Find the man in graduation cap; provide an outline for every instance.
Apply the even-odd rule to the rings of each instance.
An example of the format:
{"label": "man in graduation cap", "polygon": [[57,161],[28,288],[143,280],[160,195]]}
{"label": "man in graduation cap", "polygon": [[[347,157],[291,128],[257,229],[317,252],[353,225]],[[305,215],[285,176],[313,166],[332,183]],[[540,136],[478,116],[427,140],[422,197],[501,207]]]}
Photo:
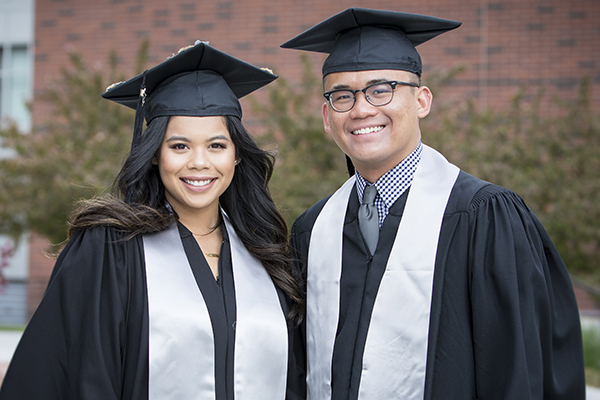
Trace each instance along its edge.
{"label": "man in graduation cap", "polygon": [[324,98],[322,109],[324,127],[348,158],[351,177],[338,191],[314,205],[297,219],[292,229],[292,244],[306,280],[307,312],[305,327],[307,391],[309,399],[584,399],[585,393],[580,325],[577,306],[567,270],[544,228],[520,197],[508,190],[480,180],[451,165],[442,155],[422,143],[419,120],[429,114],[433,93],[421,83],[421,58],[414,47],[440,34],[461,26],[458,22],[420,15],[365,9],[348,9],[322,22],[281,46],[287,48],[330,53],[323,66]]}

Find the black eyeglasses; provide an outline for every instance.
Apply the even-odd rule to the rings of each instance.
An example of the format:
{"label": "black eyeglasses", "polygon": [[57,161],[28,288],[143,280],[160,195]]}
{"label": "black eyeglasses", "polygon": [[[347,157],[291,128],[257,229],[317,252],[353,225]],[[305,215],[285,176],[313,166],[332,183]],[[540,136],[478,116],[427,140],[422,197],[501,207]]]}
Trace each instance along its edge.
{"label": "black eyeglasses", "polygon": [[373,84],[359,90],[343,89],[337,89],[323,93],[323,95],[335,111],[340,112],[346,112],[351,110],[356,102],[356,94],[359,92],[363,92],[367,101],[374,106],[382,106],[390,103],[393,98],[393,93],[397,85],[416,87],[421,85],[412,82],[392,81],[386,81]]}

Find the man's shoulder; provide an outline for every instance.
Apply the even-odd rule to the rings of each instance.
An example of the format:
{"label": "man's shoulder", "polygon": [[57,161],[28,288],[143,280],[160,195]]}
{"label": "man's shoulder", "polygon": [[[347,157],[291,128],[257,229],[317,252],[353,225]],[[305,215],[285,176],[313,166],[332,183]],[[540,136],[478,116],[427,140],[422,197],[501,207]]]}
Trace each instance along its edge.
{"label": "man's shoulder", "polygon": [[498,196],[508,196],[517,201],[523,201],[515,193],[510,190],[481,179],[467,173],[461,170],[452,190],[448,204],[447,211],[452,212],[466,212],[473,209],[490,200]]}
{"label": "man's shoulder", "polygon": [[[471,175],[461,170],[453,188],[448,203],[446,213],[468,212],[473,211],[485,205],[494,204],[496,209],[500,204],[505,204],[510,203],[519,207],[528,208],[521,197],[511,190],[494,184]],[[501,202],[495,201],[502,198]]]}
{"label": "man's shoulder", "polygon": [[324,198],[319,201],[302,213],[295,221],[292,228],[292,233],[298,234],[311,231],[314,224],[321,211],[329,199],[333,195],[331,194]]}

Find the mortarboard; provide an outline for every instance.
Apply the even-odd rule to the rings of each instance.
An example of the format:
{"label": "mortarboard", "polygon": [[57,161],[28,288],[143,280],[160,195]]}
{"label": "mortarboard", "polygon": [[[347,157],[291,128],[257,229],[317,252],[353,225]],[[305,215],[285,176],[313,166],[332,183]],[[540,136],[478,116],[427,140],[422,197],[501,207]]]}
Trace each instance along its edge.
{"label": "mortarboard", "polygon": [[323,64],[323,76],[335,72],[387,69],[405,70],[420,75],[422,70],[421,59],[415,47],[443,33],[461,26],[461,22],[422,15],[391,11],[356,8],[349,8],[325,20],[286,42],[280,47],[319,52],[330,54]]}
{"label": "mortarboard", "polygon": [[148,123],[157,116],[170,116],[174,115],[199,116],[232,115],[241,117],[242,112],[238,99],[275,80],[277,76],[266,70],[254,66],[209,46],[206,42],[197,41],[195,45],[184,49],[160,64],[129,80],[109,87],[102,97],[135,109],[139,109],[140,90],[145,87],[144,114]]}

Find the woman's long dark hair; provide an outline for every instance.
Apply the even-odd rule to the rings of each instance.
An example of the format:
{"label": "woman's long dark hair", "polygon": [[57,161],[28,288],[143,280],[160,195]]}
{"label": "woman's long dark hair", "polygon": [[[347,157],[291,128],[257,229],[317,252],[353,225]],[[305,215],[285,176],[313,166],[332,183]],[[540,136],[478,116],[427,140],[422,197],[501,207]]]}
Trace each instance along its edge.
{"label": "woman's long dark hair", "polygon": [[[233,116],[225,116],[225,121],[236,151],[236,158],[242,161],[236,166],[232,182],[220,198],[220,205],[227,214],[240,239],[250,253],[260,260],[275,284],[292,300],[289,317],[298,323],[302,317],[302,294],[295,270],[289,256],[289,248],[287,240],[287,225],[273,202],[268,189],[268,183],[273,173],[274,157],[257,146],[238,118]],[[84,201],[74,213],[71,219],[69,235],[78,230],[101,225],[117,227],[130,232],[132,237],[144,233],[164,230],[177,218],[168,208],[165,198],[165,189],[159,174],[158,167],[151,162],[158,151],[167,128],[169,117],[156,117],[149,125],[137,146],[133,148],[116,178],[111,196]],[[135,204],[128,204],[123,200],[129,196]]]}
{"label": "woman's long dark hair", "polygon": [[[74,211],[70,219],[69,232],[70,237],[75,231],[99,226],[111,226],[129,232],[131,237],[144,233],[161,231],[167,228],[175,219],[171,212],[167,209],[165,200],[164,189],[157,167],[151,161],[160,147],[170,117],[157,117],[149,125],[143,134],[139,144],[132,148],[114,182],[111,195],[106,197],[100,197],[82,201]],[[125,202],[128,191],[131,191],[135,200],[133,205]]]}
{"label": "woman's long dark hair", "polygon": [[247,249],[261,261],[274,282],[293,302],[290,313],[298,322],[301,317],[302,294],[296,274],[289,255],[290,251],[287,238],[287,226],[284,219],[274,204],[268,189],[268,183],[271,178],[274,167],[274,157],[258,147],[237,117],[226,117],[227,127],[236,149],[236,158],[241,161],[236,168],[231,184],[220,197],[220,205],[227,214],[238,235]]}

